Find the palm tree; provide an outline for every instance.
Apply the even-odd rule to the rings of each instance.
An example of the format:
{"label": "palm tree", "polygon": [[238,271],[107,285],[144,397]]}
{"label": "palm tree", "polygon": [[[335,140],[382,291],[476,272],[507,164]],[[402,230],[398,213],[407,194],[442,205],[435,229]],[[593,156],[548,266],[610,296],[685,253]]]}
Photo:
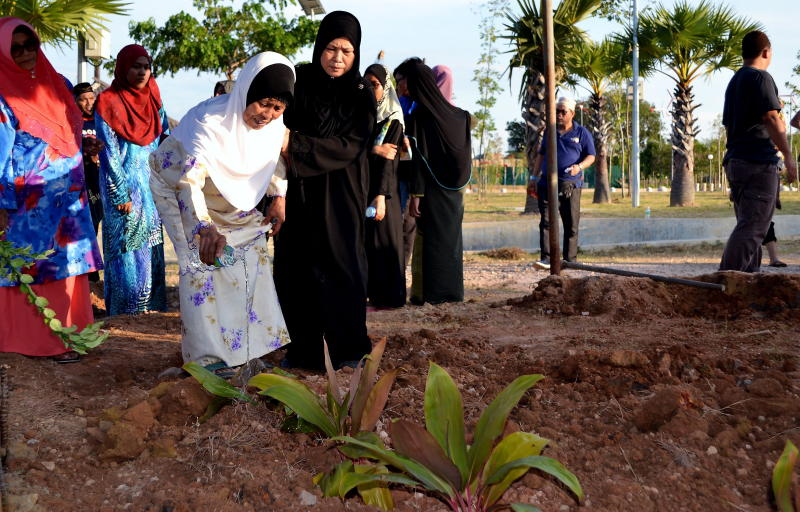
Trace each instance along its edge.
{"label": "palm tree", "polygon": [[[595,167],[595,188],[593,203],[610,203],[610,188],[608,166],[609,139],[611,135],[611,125],[606,108],[606,92],[609,87],[621,81],[631,73],[631,63],[627,56],[626,46],[617,38],[607,38],[598,43],[589,39],[579,45],[578,51],[572,53],[565,64],[570,73],[582,78],[586,81],[590,95],[589,100],[590,119],[588,125],[592,133],[597,156]],[[649,70],[640,68],[642,76]]]}
{"label": "palm tree", "polygon": [[[693,82],[697,79],[723,69],[737,69],[742,63],[740,52],[742,38],[749,31],[759,29],[760,25],[737,15],[728,7],[704,0],[693,6],[686,0],[679,0],[673,7],[667,8],[662,5],[642,13],[639,29],[640,54],[643,60],[651,59],[656,62],[657,69],[675,82],[672,117],[673,174],[670,206],[688,206],[694,203],[694,141],[699,131],[694,112],[699,105],[694,105]],[[629,27],[628,36],[632,33]]]}
{"label": "palm tree", "polygon": [[[522,103],[522,117],[526,124],[526,143],[525,148],[530,174],[534,172],[532,168],[545,126],[545,65],[543,55],[543,20],[537,5],[537,0],[518,0],[519,14],[508,13],[504,37],[512,42],[512,57],[509,65],[510,69],[522,67],[524,71],[520,96]],[[554,12],[554,29],[556,72],[556,83],[564,82],[570,77],[563,63],[589,36],[576,25],[591,16],[602,4],[604,0],[562,0]],[[529,199],[525,207],[525,212],[536,211],[535,203]]]}
{"label": "palm tree", "polygon": [[120,0],[0,0],[0,16],[11,16],[19,18],[32,25],[43,42],[59,46],[67,45],[89,31],[104,28],[107,21],[105,15],[119,15],[125,13],[129,4]]}

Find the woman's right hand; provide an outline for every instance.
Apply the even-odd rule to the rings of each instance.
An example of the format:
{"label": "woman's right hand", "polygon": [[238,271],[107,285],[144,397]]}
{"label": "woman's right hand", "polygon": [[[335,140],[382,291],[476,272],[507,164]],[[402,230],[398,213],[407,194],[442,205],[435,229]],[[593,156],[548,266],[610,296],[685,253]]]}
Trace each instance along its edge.
{"label": "woman's right hand", "polygon": [[388,160],[394,160],[397,154],[397,145],[388,143],[383,143],[385,144],[374,146],[373,149],[373,153],[384,158]]}
{"label": "woman's right hand", "polygon": [[409,213],[412,217],[417,218],[421,217],[420,202],[420,197],[416,197],[412,196],[409,201]]}
{"label": "woman's right hand", "polygon": [[131,213],[132,209],[132,202],[130,201],[125,203],[117,205],[116,204],[116,209],[120,212],[124,214],[128,214]]}
{"label": "woman's right hand", "polygon": [[222,255],[224,248],[227,243],[226,237],[218,232],[214,224],[199,230],[199,255],[202,262],[208,265],[214,265],[215,259]]}

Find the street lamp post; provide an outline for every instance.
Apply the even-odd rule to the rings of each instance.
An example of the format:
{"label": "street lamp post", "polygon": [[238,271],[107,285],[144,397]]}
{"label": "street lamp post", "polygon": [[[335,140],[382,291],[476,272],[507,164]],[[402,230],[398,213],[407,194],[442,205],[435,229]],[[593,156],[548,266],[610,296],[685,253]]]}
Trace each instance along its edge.
{"label": "street lamp post", "polygon": [[709,188],[712,192],[713,190],[712,177],[712,163],[714,156],[713,154],[708,154],[707,156],[709,163]]}
{"label": "street lamp post", "polygon": [[322,4],[321,0],[298,0],[300,5],[304,12],[308,16],[312,16],[316,14],[325,14],[326,11]]}
{"label": "street lamp post", "polygon": [[633,34],[633,60],[632,64],[633,84],[632,138],[631,171],[631,190],[632,206],[635,208],[640,206],[640,166],[639,123],[639,56],[638,33],[638,13],[637,0],[632,0]]}

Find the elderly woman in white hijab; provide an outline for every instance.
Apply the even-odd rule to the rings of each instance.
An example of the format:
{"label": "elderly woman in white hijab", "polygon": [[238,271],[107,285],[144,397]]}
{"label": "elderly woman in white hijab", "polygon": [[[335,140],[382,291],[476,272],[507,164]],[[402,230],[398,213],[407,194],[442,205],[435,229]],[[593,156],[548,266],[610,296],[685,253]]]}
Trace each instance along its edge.
{"label": "elderly woman in white hijab", "polygon": [[380,64],[374,64],[365,69],[364,76],[371,84],[377,103],[377,122],[373,132],[372,147],[369,158],[370,174],[369,196],[374,212],[369,210],[365,234],[365,245],[368,262],[368,296],[370,308],[377,309],[396,308],[404,306],[406,298],[405,270],[403,250],[403,221],[397,175],[399,156],[398,146],[402,145],[404,125],[402,108],[386,68]]}
{"label": "elderly woman in white hijab", "polygon": [[[266,244],[268,236],[277,233],[284,219],[286,180],[280,157],[286,134],[282,115],[293,94],[295,78],[293,65],[284,57],[274,52],[265,52],[252,57],[241,71],[231,93],[207,100],[190,109],[170,137],[150,156],[151,186],[155,202],[178,257],[180,269],[179,295],[183,330],[182,349],[184,361],[195,361],[224,378],[233,376],[233,368],[281,347],[290,341],[276,294]],[[275,197],[266,218],[254,207],[265,194]]]}

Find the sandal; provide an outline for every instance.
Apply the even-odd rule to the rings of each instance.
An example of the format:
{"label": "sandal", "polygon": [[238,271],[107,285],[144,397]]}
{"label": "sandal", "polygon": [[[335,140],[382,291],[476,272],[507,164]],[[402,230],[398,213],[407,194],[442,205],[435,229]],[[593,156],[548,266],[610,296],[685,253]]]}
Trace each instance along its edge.
{"label": "sandal", "polygon": [[211,372],[215,375],[226,380],[231,378],[236,375],[236,369],[229,367],[222,361],[204,366],[205,369]]}
{"label": "sandal", "polygon": [[779,260],[777,260],[773,262],[770,262],[768,266],[772,267],[783,268],[788,266],[787,264]]}
{"label": "sandal", "polygon": [[74,351],[70,351],[54,356],[52,356],[52,360],[59,364],[65,364],[76,363],[81,360],[80,354]]}

